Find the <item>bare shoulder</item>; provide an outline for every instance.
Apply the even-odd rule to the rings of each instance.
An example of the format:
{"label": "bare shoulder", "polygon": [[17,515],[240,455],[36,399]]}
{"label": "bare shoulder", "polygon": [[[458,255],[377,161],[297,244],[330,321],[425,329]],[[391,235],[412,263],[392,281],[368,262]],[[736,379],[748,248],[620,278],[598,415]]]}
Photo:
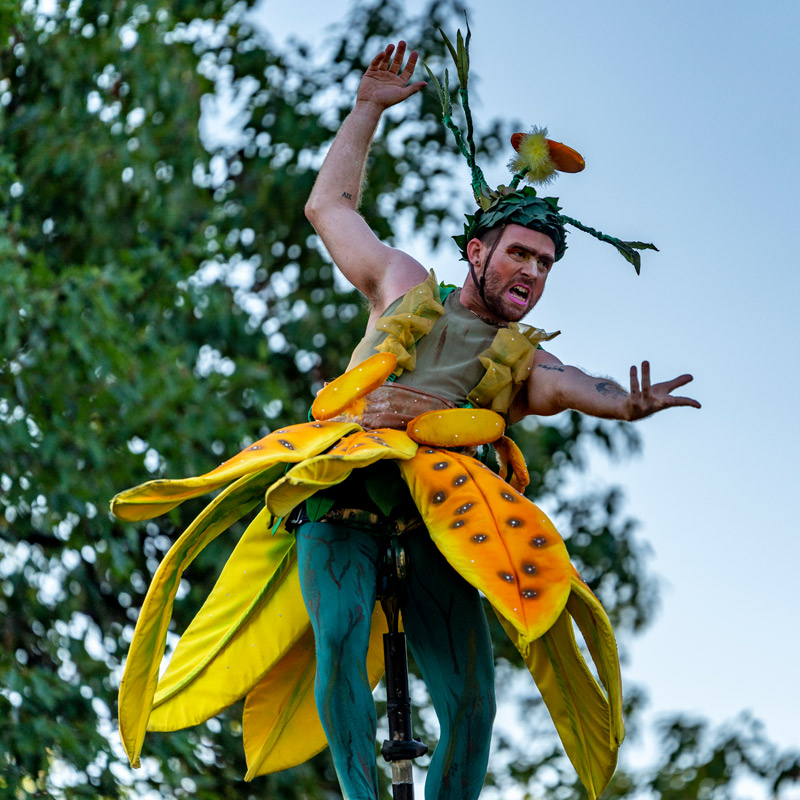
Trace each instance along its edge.
{"label": "bare shoulder", "polygon": [[392,300],[423,280],[428,271],[413,257],[380,241],[361,216],[353,209],[346,206],[337,206],[322,212],[309,213],[309,218],[331,257],[346,279],[365,296],[372,310],[382,311]]}
{"label": "bare shoulder", "polygon": [[391,304],[410,289],[424,281],[429,272],[418,261],[403,251],[388,247],[387,261],[381,267],[362,275],[362,285],[357,287],[366,297],[370,305],[370,314],[368,330],[372,328],[376,321]]}
{"label": "bare shoulder", "polygon": [[561,410],[557,402],[559,387],[569,369],[558,357],[543,349],[539,348],[535,352],[534,367],[524,386],[515,399],[509,413],[513,423],[527,416],[532,415],[551,415]]}
{"label": "bare shoulder", "polygon": [[566,368],[562,361],[557,357],[551,353],[539,347],[536,351],[534,363],[534,370],[530,379],[535,379],[537,374],[535,370],[538,368],[546,373],[549,372],[564,372]]}
{"label": "bare shoulder", "polygon": [[392,301],[426,279],[428,272],[423,265],[407,253],[397,249],[389,248],[389,259],[385,269],[381,272],[377,272],[375,279],[376,284],[374,296],[377,305],[382,305],[381,311],[387,307]]}

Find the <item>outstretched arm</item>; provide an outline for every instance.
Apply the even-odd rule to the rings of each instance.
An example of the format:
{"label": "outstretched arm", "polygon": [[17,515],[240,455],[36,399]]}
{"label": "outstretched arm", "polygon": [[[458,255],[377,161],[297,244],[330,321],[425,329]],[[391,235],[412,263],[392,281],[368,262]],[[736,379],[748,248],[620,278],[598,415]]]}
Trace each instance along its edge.
{"label": "outstretched arm", "polygon": [[334,261],[351,283],[368,298],[374,313],[379,313],[393,300],[425,277],[426,272],[421,265],[407,254],[389,247],[380,242],[357,211],[369,147],[381,115],[385,109],[406,99],[426,85],[423,81],[409,84],[417,59],[417,52],[412,52],[403,68],[406,45],[401,40],[396,49],[391,44],[373,59],[360,84],[354,109],[348,116],[336,136],[323,164],[306,206],[306,215],[320,236]]}
{"label": "outstretched arm", "polygon": [[531,377],[528,382],[527,408],[523,414],[516,415],[534,414],[543,416],[555,414],[568,409],[572,409],[601,418],[632,421],[644,418],[664,409],[679,406],[701,407],[699,402],[689,397],[675,396],[671,393],[693,380],[691,375],[685,374],[671,380],[651,385],[649,361],[642,362],[640,385],[637,367],[632,366],[630,372],[630,391],[626,391],[613,381],[590,376],[577,368],[565,365],[553,355],[538,349]]}

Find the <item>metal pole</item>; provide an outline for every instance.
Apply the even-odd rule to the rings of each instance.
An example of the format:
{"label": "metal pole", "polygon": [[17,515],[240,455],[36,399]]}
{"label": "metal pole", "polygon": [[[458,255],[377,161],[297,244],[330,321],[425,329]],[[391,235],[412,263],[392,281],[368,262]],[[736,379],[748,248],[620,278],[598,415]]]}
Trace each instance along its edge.
{"label": "metal pole", "polygon": [[381,752],[384,758],[392,764],[392,787],[394,800],[414,800],[412,760],[428,752],[427,746],[412,737],[411,706],[409,694],[406,642],[405,634],[399,631],[399,607],[398,594],[405,571],[404,553],[393,537],[387,560],[389,566],[381,592],[381,602],[390,631],[383,636],[386,675],[387,713],[390,739],[384,741]]}

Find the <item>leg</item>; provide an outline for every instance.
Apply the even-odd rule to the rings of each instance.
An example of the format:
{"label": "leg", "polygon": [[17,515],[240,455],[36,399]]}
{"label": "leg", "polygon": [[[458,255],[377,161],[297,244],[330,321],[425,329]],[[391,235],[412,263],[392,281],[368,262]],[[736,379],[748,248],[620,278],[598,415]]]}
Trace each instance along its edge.
{"label": "leg", "polygon": [[473,800],[479,796],[485,777],[495,710],[494,687],[494,665],[490,635],[478,592],[453,570],[432,542],[424,528],[403,535],[402,541],[408,557],[408,573],[405,598],[402,608],[403,622],[411,650],[426,682],[441,726],[441,737],[431,761],[426,780],[425,800]]}
{"label": "leg", "polygon": [[376,599],[377,570],[381,557],[380,537],[361,531],[328,523],[306,523],[296,531],[299,569],[303,597],[311,619],[316,641],[317,669],[315,687],[316,704],[331,750],[340,784],[346,800],[377,800],[378,792],[375,746],[377,724],[375,707],[366,672],[366,656],[368,648],[371,617]]}

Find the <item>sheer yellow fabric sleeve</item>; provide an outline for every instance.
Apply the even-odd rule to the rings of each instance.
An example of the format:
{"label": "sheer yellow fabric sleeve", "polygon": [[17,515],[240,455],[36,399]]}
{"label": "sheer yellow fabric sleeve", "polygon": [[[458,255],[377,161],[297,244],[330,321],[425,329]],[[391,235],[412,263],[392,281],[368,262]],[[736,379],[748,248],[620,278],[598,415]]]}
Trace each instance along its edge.
{"label": "sheer yellow fabric sleeve", "polygon": [[437,319],[444,314],[444,308],[439,299],[439,289],[435,275],[432,270],[426,280],[406,293],[397,307],[391,315],[381,317],[376,324],[375,329],[387,333],[386,339],[375,349],[380,353],[391,353],[397,357],[397,367],[394,374],[398,376],[405,370],[414,370],[416,363],[416,342],[430,331]]}
{"label": "sheer yellow fabric sleeve", "polygon": [[467,400],[476,407],[488,408],[502,414],[507,413],[509,406],[525,380],[529,377],[534,363],[536,349],[539,343],[553,338],[560,333],[548,333],[540,329],[512,322],[508,326],[499,329],[490,347],[479,356],[482,365],[486,368],[486,372],[480,382],[467,396]]}

